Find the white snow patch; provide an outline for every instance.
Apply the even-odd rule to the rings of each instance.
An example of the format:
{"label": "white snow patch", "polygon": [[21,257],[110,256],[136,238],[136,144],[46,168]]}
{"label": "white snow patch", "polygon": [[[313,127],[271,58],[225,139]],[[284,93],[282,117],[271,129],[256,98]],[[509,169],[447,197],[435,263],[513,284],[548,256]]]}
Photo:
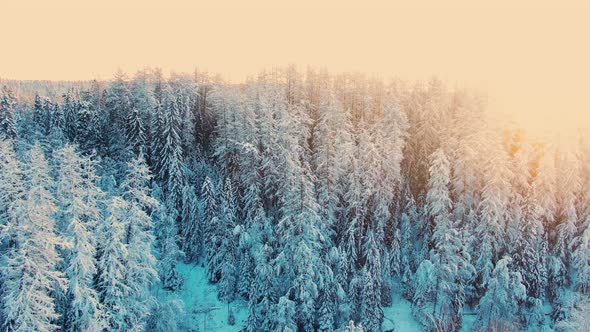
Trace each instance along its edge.
{"label": "white snow patch", "polygon": [[384,320],[382,327],[383,331],[392,330],[398,332],[421,332],[423,327],[416,321],[412,315],[410,302],[405,299],[398,293],[394,292],[392,302],[392,306],[383,308]]}
{"label": "white snow patch", "polygon": [[[182,289],[177,292],[171,292],[161,289],[156,294],[160,302],[175,299],[184,301],[184,317],[179,324],[179,331],[226,332],[238,332],[242,328],[244,323],[247,318],[247,303],[241,300],[235,301],[230,305],[235,317],[236,324],[232,326],[228,325],[228,308],[227,304],[218,300],[216,286],[208,283],[206,275],[206,269],[199,265],[178,263],[177,269],[184,279],[184,284]],[[206,315],[197,311],[208,308],[216,308]],[[206,316],[206,322],[203,320]]]}

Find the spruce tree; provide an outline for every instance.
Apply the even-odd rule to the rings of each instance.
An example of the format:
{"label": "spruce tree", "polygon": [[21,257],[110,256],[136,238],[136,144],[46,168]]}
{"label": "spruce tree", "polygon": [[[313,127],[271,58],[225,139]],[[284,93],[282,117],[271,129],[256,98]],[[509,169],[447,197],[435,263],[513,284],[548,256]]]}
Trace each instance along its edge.
{"label": "spruce tree", "polygon": [[478,331],[501,330],[513,329],[519,325],[519,319],[518,315],[520,303],[526,299],[526,288],[522,283],[522,279],[519,273],[511,271],[509,265],[513,260],[507,256],[497,262],[488,284],[487,291],[480,301],[478,308],[478,317],[473,330]]}
{"label": "spruce tree", "polygon": [[97,241],[97,226],[103,216],[98,206],[102,197],[102,191],[96,187],[96,177],[92,163],[89,157],[80,157],[76,152],[74,146],[68,145],[55,152],[59,170],[57,194],[61,217],[60,224],[64,238],[70,243],[70,247],[65,250],[64,272],[69,281],[66,296],[64,323],[64,328],[69,331],[98,331],[103,328],[102,310],[98,295],[94,287],[94,279],[97,273],[96,261],[95,261]]}
{"label": "spruce tree", "polygon": [[53,184],[49,174],[48,166],[41,147],[37,144],[29,150],[27,166],[24,170],[24,185],[26,189],[22,196],[15,201],[15,205],[11,210],[10,222],[7,227],[10,233],[11,245],[5,255],[5,261],[1,269],[3,282],[2,293],[2,306],[3,328],[12,331],[50,331],[59,330],[59,326],[53,323],[61,316],[56,310],[54,295],[57,289],[64,289],[66,285],[66,280],[61,272],[57,271],[57,266],[61,260],[56,248],[64,242],[57,234],[52,216],[57,210],[54,197],[50,193]]}
{"label": "spruce tree", "polygon": [[128,162],[126,175],[121,185],[122,197],[127,203],[127,208],[124,217],[124,222],[126,230],[125,241],[127,249],[127,285],[131,288],[130,299],[134,304],[128,319],[132,320],[134,326],[143,326],[151,305],[155,300],[150,294],[151,287],[158,281],[157,263],[152,251],[154,244],[153,225],[151,213],[158,208],[158,203],[150,194],[149,182],[152,177],[144,158],[140,155]]}
{"label": "spruce tree", "polygon": [[11,89],[6,86],[3,86],[0,93],[0,140],[13,139],[17,139],[17,131],[15,123],[15,109],[16,99]]}

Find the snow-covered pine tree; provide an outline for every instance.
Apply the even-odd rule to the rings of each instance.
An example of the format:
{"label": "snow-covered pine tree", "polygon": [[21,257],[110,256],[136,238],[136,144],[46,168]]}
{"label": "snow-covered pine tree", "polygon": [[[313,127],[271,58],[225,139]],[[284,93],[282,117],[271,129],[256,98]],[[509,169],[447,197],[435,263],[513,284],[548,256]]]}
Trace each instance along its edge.
{"label": "snow-covered pine tree", "polygon": [[475,272],[469,261],[470,257],[463,249],[463,244],[460,234],[451,218],[452,203],[450,197],[449,187],[450,181],[450,164],[442,148],[435,151],[432,157],[432,165],[430,169],[431,176],[429,182],[426,199],[429,216],[433,218],[434,228],[432,236],[432,249],[430,253],[430,261],[433,266],[435,273],[434,295],[432,317],[432,325],[428,327],[446,330],[454,330],[461,326],[461,315],[464,302],[465,286]]}
{"label": "snow-covered pine tree", "polygon": [[346,296],[333,271],[337,270],[340,257],[339,251],[334,247],[332,247],[327,255],[328,265],[331,268],[324,273],[325,280],[324,282],[325,286],[321,291],[319,297],[320,306],[317,313],[318,317],[318,331],[332,331],[347,320],[344,311]]}
{"label": "snow-covered pine tree", "polygon": [[176,74],[172,73],[170,81],[170,85],[177,104],[180,121],[180,126],[179,135],[182,142],[182,147],[183,155],[189,158],[194,158],[198,148],[196,142],[196,126],[194,108],[198,95],[198,87],[194,78],[189,75],[183,74]]}
{"label": "snow-covered pine tree", "polygon": [[427,245],[432,248],[433,242],[430,238],[439,220],[443,219],[450,220],[449,212],[452,207],[452,203],[449,191],[450,165],[443,149],[439,148],[431,155],[431,164],[429,169],[430,175],[427,186],[426,201],[426,208],[428,219],[427,233],[430,234],[428,241],[431,242]]}
{"label": "snow-covered pine tree", "polygon": [[323,207],[321,210],[322,218],[329,228],[335,227],[339,216],[340,201],[344,193],[344,178],[348,165],[353,146],[352,127],[348,114],[342,109],[331,90],[324,88],[320,89],[319,118],[313,132],[313,160],[312,164],[317,181],[315,181],[318,204]]}
{"label": "snow-covered pine tree", "polygon": [[108,145],[107,150],[111,156],[119,156],[125,146],[125,130],[128,116],[132,109],[131,96],[127,80],[127,76],[119,69],[115,74],[114,80],[110,85],[106,93],[106,123],[104,130],[105,143]]}
{"label": "snow-covered pine tree", "polygon": [[586,295],[590,294],[590,227],[586,227],[574,241],[575,250],[572,255],[572,265],[575,276],[574,288],[578,290],[581,293]]}
{"label": "snow-covered pine tree", "polygon": [[208,177],[206,177],[203,183],[201,190],[202,208],[203,210],[201,214],[202,218],[202,224],[204,228],[204,241],[206,257],[208,276],[209,282],[217,282],[221,276],[218,267],[222,264],[215,259],[219,258],[217,252],[221,245],[221,237],[217,234],[220,230],[220,219],[217,192],[212,180]]}
{"label": "snow-covered pine tree", "polygon": [[430,260],[424,260],[418,268],[414,276],[414,294],[412,300],[412,313],[419,323],[427,329],[431,329],[434,328],[434,318],[433,314],[434,310],[434,306],[437,290],[436,288],[437,274],[436,268]]}
{"label": "snow-covered pine tree", "polygon": [[78,97],[72,89],[70,89],[63,96],[62,110],[64,115],[64,133],[69,142],[77,142],[78,126],[78,114],[79,104]]}
{"label": "snow-covered pine tree", "polygon": [[540,161],[526,197],[525,214],[526,222],[522,223],[521,236],[513,253],[513,263],[517,271],[521,273],[527,292],[529,307],[534,306],[533,304],[543,300],[547,284],[548,272],[547,264],[548,248],[547,235],[545,225],[551,224],[554,217],[555,205],[555,190],[553,160],[549,152],[545,152]]}
{"label": "snow-covered pine tree", "polygon": [[66,287],[66,280],[61,272],[57,271],[57,265],[61,260],[56,248],[63,243],[62,239],[57,235],[52,215],[57,211],[54,198],[49,191],[53,186],[43,151],[37,143],[30,149],[24,173],[26,191],[15,201],[11,209],[9,223],[6,227],[10,235],[11,244],[4,257],[4,262],[1,267],[2,277],[2,325],[5,330],[14,331],[53,331],[61,328],[54,323],[61,316],[56,310],[54,297],[55,291]]}
{"label": "snow-covered pine tree", "polygon": [[585,294],[574,293],[571,297],[570,302],[569,308],[568,317],[562,321],[556,322],[555,327],[560,331],[582,331],[588,328],[588,312],[590,312],[590,298]]}
{"label": "snow-covered pine tree", "polygon": [[274,265],[281,273],[280,289],[295,303],[296,320],[298,325],[305,331],[313,331],[316,318],[316,311],[318,292],[323,285],[323,275],[328,268],[324,263],[319,255],[324,243],[321,220],[318,211],[318,207],[313,190],[311,176],[307,167],[298,163],[296,157],[288,162],[294,168],[285,170],[289,182],[284,184],[287,188],[281,212],[282,217],[277,226],[277,233],[280,239],[281,250],[275,260]]}
{"label": "snow-covered pine tree", "polygon": [[[410,299],[413,295],[413,291],[412,276],[414,271],[413,268],[413,257],[414,253],[413,230],[410,218],[411,218],[412,210],[402,213],[400,225],[400,240],[401,246],[400,250],[401,260],[400,274],[403,296]],[[410,204],[414,201],[412,199],[406,208],[411,208]]]}
{"label": "snow-covered pine tree", "polygon": [[203,231],[198,212],[198,203],[194,186],[187,184],[184,185],[182,193],[182,227],[181,231],[182,239],[182,249],[185,254],[185,259],[189,262],[197,262],[202,252],[202,241]]}
{"label": "snow-covered pine tree", "polygon": [[152,158],[154,159],[153,172],[155,178],[161,186],[166,196],[168,201],[172,202],[177,210],[181,208],[182,190],[185,180],[183,164],[183,158],[182,143],[180,137],[180,129],[181,121],[177,103],[168,87],[163,87],[161,104],[158,104],[158,114],[155,116],[157,121],[153,139],[155,148],[152,152]]}
{"label": "snow-covered pine tree", "polygon": [[17,139],[17,131],[15,123],[15,115],[14,117],[15,109],[16,99],[11,89],[7,86],[3,86],[0,92],[0,140],[11,139]]}
{"label": "snow-covered pine tree", "polygon": [[557,164],[558,179],[556,188],[557,213],[556,218],[555,241],[551,253],[549,268],[549,297],[554,298],[566,287],[570,285],[570,276],[569,269],[571,264],[572,246],[574,238],[578,232],[578,228],[577,195],[581,186],[578,167],[579,163],[571,150],[558,153]]}
{"label": "snow-covered pine tree", "polygon": [[100,300],[107,319],[106,325],[106,329],[112,331],[126,331],[137,326],[130,326],[127,317],[132,311],[132,306],[135,305],[130,299],[131,289],[127,283],[128,271],[127,265],[128,261],[128,251],[125,243],[126,237],[125,225],[123,220],[125,212],[128,208],[127,203],[120,197],[114,196],[107,203],[106,217],[99,229],[102,234],[98,252],[99,256],[97,264],[98,272],[96,285]]}
{"label": "snow-covered pine tree", "polygon": [[273,305],[277,300],[275,291],[276,283],[276,276],[271,265],[271,261],[273,249],[267,243],[259,243],[256,247],[256,254],[254,257],[256,264],[254,272],[255,276],[250,289],[248,307],[248,317],[244,327],[246,331],[251,332],[265,330],[272,330],[273,319],[272,314]]}
{"label": "snow-covered pine tree", "polygon": [[[363,249],[365,264],[361,273],[363,280],[361,295],[361,318],[363,326],[370,331],[381,332],[381,325],[383,321],[383,311],[381,305],[381,285],[382,281],[381,264],[381,253],[372,228],[370,228],[364,240]],[[374,225],[373,227],[378,227]]]}
{"label": "snow-covered pine tree", "polygon": [[152,137],[150,131],[151,120],[153,116],[152,112],[154,103],[153,93],[150,89],[150,81],[149,72],[144,70],[136,73],[130,85],[132,111],[128,115],[131,121],[127,122],[127,132],[126,136],[128,145],[130,142],[136,151],[143,150],[145,155],[149,155],[150,148],[149,143]]}
{"label": "snow-covered pine tree", "polygon": [[[260,178],[255,174],[249,181],[250,185],[246,187],[244,195],[242,199],[243,203],[243,225],[240,225],[238,254],[240,267],[239,268],[238,291],[241,296],[245,298],[249,298],[250,289],[255,277],[254,272],[256,264],[256,249],[263,243],[270,240],[268,234],[270,230],[269,223],[262,205],[262,201],[260,197]],[[254,172],[258,172],[255,168]]]}
{"label": "snow-covered pine tree", "polygon": [[56,149],[62,147],[67,140],[64,133],[65,122],[64,115],[62,108],[58,103],[54,103],[53,106],[50,124],[48,141],[51,148]]}
{"label": "snow-covered pine tree", "polygon": [[99,331],[104,328],[103,323],[102,310],[98,295],[94,287],[94,281],[97,271],[95,258],[97,242],[97,226],[102,217],[99,205],[103,192],[95,185],[96,177],[90,157],[80,157],[75,150],[75,145],[66,145],[65,147],[55,152],[55,157],[58,163],[59,171],[56,194],[61,215],[59,227],[61,232],[70,245],[64,251],[64,273],[69,282],[65,297],[63,324],[63,328],[68,331]]}
{"label": "snow-covered pine tree", "polygon": [[298,328],[295,316],[296,316],[296,306],[294,302],[284,296],[279,298],[279,302],[275,305],[271,314],[272,326],[272,331],[289,332],[293,332],[298,331]]}
{"label": "snow-covered pine tree", "polygon": [[[24,190],[24,185],[22,180],[23,170],[21,163],[17,158],[12,141],[8,140],[0,140],[0,227],[5,227],[10,223],[12,223],[14,207],[21,197]],[[8,235],[12,232],[8,230],[2,232],[0,239],[0,244],[10,240]]]}
{"label": "snow-covered pine tree", "polygon": [[519,311],[519,306],[526,298],[526,288],[522,283],[522,279],[520,273],[512,271],[509,266],[513,260],[509,256],[505,256],[497,262],[489,281],[485,295],[481,299],[478,308],[478,317],[474,327],[474,331],[507,330],[512,330],[520,326]]}
{"label": "snow-covered pine tree", "polygon": [[175,209],[173,201],[166,201],[161,203],[157,215],[157,233],[159,254],[158,269],[161,281],[164,288],[173,291],[179,290],[183,285],[184,281],[182,277],[179,273],[176,267],[183,254],[178,245],[178,232],[176,220],[179,212]]}
{"label": "snow-covered pine tree", "polygon": [[158,203],[150,194],[149,182],[151,178],[151,174],[142,154],[127,163],[127,170],[126,175],[121,185],[122,198],[127,202],[127,207],[123,221],[126,229],[125,242],[127,249],[127,273],[126,282],[130,289],[129,300],[135,304],[130,308],[128,318],[133,326],[144,326],[151,306],[155,300],[150,294],[151,287],[158,281],[157,264],[156,259],[152,253],[154,245],[153,225],[151,213],[158,208]]}
{"label": "snow-covered pine tree", "polygon": [[237,203],[232,183],[229,177],[225,178],[221,200],[221,207],[220,220],[218,233],[221,238],[220,246],[216,254],[218,257],[214,259],[214,262],[219,262],[220,266],[210,266],[209,268],[221,271],[221,277],[218,286],[220,298],[229,303],[235,299],[237,293],[238,265],[236,249],[238,244],[234,232],[237,222]]}
{"label": "snow-covered pine tree", "polygon": [[454,220],[460,221],[462,226],[472,229],[477,225],[477,220],[469,218],[470,211],[476,210],[479,202],[481,171],[483,167],[480,152],[485,123],[482,109],[474,98],[460,92],[455,92],[453,104],[455,111],[451,120],[453,125],[449,128],[450,136],[447,143],[451,147],[448,160],[452,163],[451,188],[452,198],[454,202],[453,211]]}
{"label": "snow-covered pine tree", "polygon": [[145,151],[146,139],[146,134],[142,116],[138,108],[133,107],[127,116],[126,137],[127,146],[131,148],[131,149],[136,155],[142,153],[142,151]]}
{"label": "snow-covered pine tree", "polygon": [[34,98],[32,119],[33,121],[32,126],[34,127],[34,131],[36,132],[35,136],[42,136],[47,135],[47,129],[46,125],[48,117],[48,113],[44,107],[43,101],[37,92]]}
{"label": "snow-covered pine tree", "polygon": [[504,230],[506,226],[506,211],[511,193],[511,188],[508,182],[509,176],[509,171],[507,165],[507,157],[505,152],[498,142],[491,140],[489,144],[490,151],[488,151],[489,158],[486,162],[483,172],[483,178],[484,186],[481,193],[481,199],[478,209],[478,213],[479,221],[474,230],[474,239],[472,252],[476,253],[474,259],[474,263],[477,273],[477,279],[476,288],[482,294],[493,271],[494,266],[505,246],[504,239]]}
{"label": "snow-covered pine tree", "polygon": [[528,151],[527,146],[512,147],[516,150],[511,157],[510,162],[512,191],[512,196],[509,202],[506,226],[506,233],[507,251],[515,260],[516,248],[518,242],[522,237],[522,231],[524,226],[526,209],[526,197],[530,189],[529,179],[530,175],[528,164]]}
{"label": "snow-covered pine tree", "polygon": [[99,107],[97,97],[93,95],[93,91],[80,91],[80,104],[78,114],[78,126],[77,133],[80,149],[87,154],[94,150],[98,151],[102,151],[101,146],[102,140],[101,142],[102,121]]}

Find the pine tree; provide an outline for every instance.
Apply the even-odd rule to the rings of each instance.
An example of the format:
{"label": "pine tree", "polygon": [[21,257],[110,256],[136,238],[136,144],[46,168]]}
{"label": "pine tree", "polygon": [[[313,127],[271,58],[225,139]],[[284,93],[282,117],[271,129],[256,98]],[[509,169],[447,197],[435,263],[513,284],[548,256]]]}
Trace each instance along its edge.
{"label": "pine tree", "polygon": [[327,89],[320,90],[319,118],[317,124],[314,128],[313,137],[313,165],[316,177],[317,202],[323,207],[321,211],[322,217],[326,222],[328,227],[333,227],[337,223],[341,196],[344,196],[344,179],[349,161],[347,157],[352,154],[353,142],[351,123],[347,115],[338,104],[333,92]]}
{"label": "pine tree", "polygon": [[34,97],[33,112],[33,124],[35,132],[42,136],[47,135],[47,129],[46,125],[48,116],[47,110],[45,109],[44,104],[41,98],[37,92]]}
{"label": "pine tree", "polygon": [[448,218],[448,214],[445,216],[439,216],[433,235],[434,247],[430,254],[430,259],[435,266],[436,272],[436,293],[433,316],[438,327],[444,329],[457,329],[461,324],[461,317],[465,299],[465,288],[467,283],[471,281],[471,276],[476,272],[469,262],[470,258],[463,250],[460,235]]}
{"label": "pine tree", "polygon": [[130,147],[135,154],[138,154],[145,150],[146,139],[145,130],[142,117],[139,110],[134,107],[128,115],[127,122],[127,130],[126,134],[127,146]]}
{"label": "pine tree", "polygon": [[132,108],[131,99],[131,95],[128,84],[126,75],[119,69],[115,74],[114,81],[110,85],[106,93],[106,98],[107,124],[105,127],[104,137],[106,138],[107,150],[113,155],[118,155],[124,147],[125,141],[125,131],[127,119]]}
{"label": "pine tree", "polygon": [[157,236],[158,240],[159,255],[158,268],[160,279],[164,288],[173,291],[179,290],[182,286],[184,281],[176,268],[178,261],[183,255],[177,243],[178,237],[178,231],[176,223],[178,213],[171,201],[165,201],[160,207],[158,214]]}
{"label": "pine tree", "polygon": [[180,128],[180,116],[178,106],[169,89],[164,89],[163,92],[162,104],[159,104],[157,117],[158,121],[154,139],[155,148],[153,151],[154,164],[153,171],[155,178],[162,186],[169,200],[174,203],[174,208],[179,209],[181,205],[182,191],[184,181],[182,143],[179,136]]}
{"label": "pine tree", "polygon": [[1,269],[3,282],[2,293],[2,312],[4,329],[12,331],[53,331],[61,328],[53,323],[61,316],[56,310],[54,296],[56,288],[63,289],[66,282],[62,273],[57,270],[57,264],[61,261],[56,247],[64,243],[56,233],[52,216],[56,211],[55,200],[49,191],[52,185],[44,155],[39,145],[34,145],[29,152],[27,166],[24,171],[26,192],[15,203],[8,227],[11,237],[12,244],[6,254],[4,263]]}
{"label": "pine tree", "polygon": [[368,231],[363,248],[364,249],[365,265],[361,273],[363,280],[363,285],[361,295],[362,300],[360,308],[363,326],[369,330],[374,331],[381,331],[381,326],[383,319],[383,311],[381,307],[381,286],[382,280],[380,256],[380,251],[374,235],[374,231],[372,229]]}
{"label": "pine tree", "polygon": [[400,277],[403,289],[403,293],[404,297],[412,297],[413,293],[412,277],[413,271],[412,264],[412,260],[414,253],[413,246],[413,234],[410,222],[410,213],[403,213],[401,217],[400,234],[401,232],[401,275]]}
{"label": "pine tree", "polygon": [[182,242],[183,246],[182,249],[185,254],[185,257],[188,262],[197,262],[202,252],[202,240],[203,232],[198,213],[198,203],[194,186],[188,185],[184,186],[182,193],[182,220],[183,222],[181,231],[182,237]]}
{"label": "pine tree", "polygon": [[126,131],[127,144],[132,147],[136,155],[141,149],[146,155],[149,151],[149,147],[147,144],[151,138],[149,131],[150,121],[152,117],[151,111],[153,108],[154,100],[153,95],[150,90],[148,73],[141,71],[135,75],[130,87],[131,101],[131,111],[128,115]]}
{"label": "pine tree", "polygon": [[435,267],[430,260],[424,260],[417,269],[415,276],[414,295],[412,301],[412,311],[413,315],[426,329],[430,330],[434,328],[433,324],[435,319],[433,314],[434,312],[434,305],[437,291],[436,286],[437,272]]}
{"label": "pine tree", "polygon": [[64,113],[62,108],[59,104],[55,103],[53,106],[51,121],[50,128],[50,139],[52,142],[52,146],[55,147],[59,144],[60,145],[64,143],[66,139],[64,132],[65,124],[65,120]]}
{"label": "pine tree", "polygon": [[237,292],[237,271],[238,264],[236,254],[237,244],[235,240],[234,230],[237,222],[237,216],[236,214],[237,204],[233,187],[230,179],[226,178],[224,185],[221,203],[222,210],[220,216],[220,220],[218,233],[221,238],[220,246],[216,254],[217,258],[213,260],[221,265],[216,266],[210,266],[209,268],[221,271],[221,278],[218,285],[219,291],[219,297],[229,303],[233,301]]}
{"label": "pine tree", "polygon": [[590,294],[590,227],[587,227],[575,240],[575,249],[572,255],[573,270],[575,271],[575,288],[583,294]]}
{"label": "pine tree", "polygon": [[[12,142],[7,140],[0,140],[0,223],[1,227],[5,227],[12,222],[13,215],[12,212],[24,191],[24,185],[22,179],[23,172],[21,163],[17,158]],[[9,236],[10,231],[2,232],[1,242],[9,240]]]}
{"label": "pine tree", "polygon": [[92,91],[82,91],[80,94],[80,104],[78,114],[78,124],[77,133],[80,149],[86,153],[89,153],[94,150],[101,151],[101,130],[102,132],[101,116],[99,107],[97,97],[92,94]]}
{"label": "pine tree", "polygon": [[[343,291],[331,270],[328,270],[325,276],[326,277],[325,286],[319,297],[320,306],[318,310],[318,327],[319,331],[333,331],[335,327],[340,325],[341,308],[340,305],[343,299]],[[338,252],[334,247],[332,255],[338,256]]]}
{"label": "pine tree", "polygon": [[3,86],[0,95],[0,140],[13,139],[17,139],[17,131],[14,118],[16,99],[13,94],[12,90],[6,86]]}
{"label": "pine tree", "polygon": [[[449,191],[450,177],[450,164],[441,148],[433,154],[430,171],[431,175],[429,182],[427,196],[427,208],[434,224],[434,230],[432,236],[432,248],[430,255],[429,263],[434,271],[434,284],[426,288],[432,287],[433,294],[432,305],[432,311],[421,315],[431,315],[431,322],[437,329],[450,330],[457,329],[461,324],[461,314],[464,303],[465,286],[475,272],[470,263],[470,258],[464,249],[460,234],[455,225],[451,220],[451,212],[452,204]],[[423,302],[429,298],[421,298]],[[419,285],[424,289],[424,285]]]}
{"label": "pine tree", "polygon": [[272,321],[274,318],[272,315],[272,306],[277,301],[274,289],[276,282],[276,275],[273,270],[271,264],[272,248],[267,244],[260,244],[256,248],[256,252],[255,259],[256,265],[254,273],[255,276],[249,293],[248,312],[248,318],[245,325],[245,330],[249,332],[264,330],[272,330]]}
{"label": "pine tree", "polygon": [[533,180],[526,198],[525,217],[526,222],[522,223],[521,239],[517,241],[518,245],[513,254],[514,265],[517,271],[521,273],[524,284],[527,290],[527,296],[531,299],[530,303],[540,301],[544,296],[547,283],[548,273],[547,269],[548,241],[546,226],[552,223],[555,209],[555,190],[553,178],[553,163],[552,159],[546,154],[541,158],[539,167]]}
{"label": "pine tree", "polygon": [[557,212],[556,233],[554,245],[552,249],[552,255],[550,259],[553,263],[549,264],[550,268],[549,289],[549,295],[554,298],[562,289],[570,285],[569,271],[573,246],[572,246],[574,238],[578,231],[577,193],[580,191],[580,180],[577,169],[579,164],[571,152],[558,154],[558,169],[560,181],[557,184]]}
{"label": "pine tree", "polygon": [[305,331],[312,331],[315,319],[316,302],[321,288],[323,276],[329,268],[324,263],[319,255],[319,251],[324,244],[321,220],[318,211],[318,206],[314,196],[308,171],[305,169],[285,170],[292,173],[288,175],[290,182],[285,185],[288,187],[281,212],[282,217],[279,222],[277,232],[280,238],[281,246],[281,251],[275,259],[275,267],[283,271],[284,285],[280,288],[285,290],[289,297],[293,299],[296,305],[297,321]]}
{"label": "pine tree", "polygon": [[202,223],[204,227],[204,238],[206,254],[206,259],[208,271],[208,278],[210,282],[217,282],[220,277],[220,272],[218,268],[221,264],[215,259],[219,258],[217,252],[221,244],[221,239],[218,235],[221,229],[219,228],[220,223],[216,190],[210,178],[206,177],[203,183],[201,191],[202,206],[203,210],[202,215]]}
{"label": "pine tree", "polygon": [[127,248],[127,284],[130,288],[130,300],[135,304],[130,309],[129,319],[132,326],[144,326],[151,304],[156,301],[150,294],[151,287],[158,281],[157,264],[156,259],[152,253],[154,242],[152,218],[150,214],[158,207],[158,203],[150,194],[149,182],[152,177],[144,158],[140,155],[128,162],[126,175],[121,185],[122,197],[127,203],[127,209],[124,216],[124,222],[126,230],[125,241]]}
{"label": "pine tree", "polygon": [[64,126],[63,131],[67,139],[71,142],[77,142],[78,126],[78,115],[79,103],[76,95],[75,95],[73,90],[69,90],[66,94],[63,95],[62,111],[64,115]]}
{"label": "pine tree", "polygon": [[99,257],[97,265],[98,270],[97,283],[97,290],[107,318],[107,325],[106,329],[113,331],[125,331],[133,327],[129,325],[127,317],[130,313],[134,304],[129,298],[132,292],[132,290],[127,283],[128,271],[128,251],[125,242],[126,235],[125,226],[123,220],[125,211],[128,207],[127,203],[120,197],[114,196],[109,201],[107,207],[106,218],[100,228],[102,235],[98,253]]}
{"label": "pine tree", "polygon": [[558,322],[554,325],[558,330],[571,331],[582,331],[587,328],[588,320],[588,312],[590,312],[590,299],[584,294],[573,294],[570,307],[569,317],[562,321]]}
{"label": "pine tree", "polygon": [[97,242],[96,235],[97,226],[102,216],[98,206],[102,193],[96,186],[95,182],[96,178],[91,160],[87,157],[81,158],[76,152],[74,146],[68,145],[56,152],[56,158],[60,169],[57,190],[57,196],[62,217],[60,221],[65,239],[71,243],[71,247],[65,250],[64,274],[69,281],[66,296],[66,315],[64,315],[64,328],[70,331],[98,331],[102,329],[102,311],[97,292],[92,288],[97,269],[95,259]]}
{"label": "pine tree", "polygon": [[496,142],[492,142],[491,147],[490,158],[486,163],[483,173],[484,186],[482,190],[480,203],[478,209],[479,222],[474,231],[475,239],[472,250],[477,253],[474,264],[476,268],[478,276],[477,286],[480,293],[484,290],[491,275],[495,263],[504,249],[504,230],[506,226],[506,211],[510,197],[510,186],[507,180],[509,176],[505,154],[501,147],[496,147]]}
{"label": "pine tree", "polygon": [[275,306],[272,314],[273,326],[273,331],[288,332],[294,332],[298,330],[298,327],[295,319],[296,313],[296,306],[294,302],[283,296]]}
{"label": "pine tree", "polygon": [[478,308],[478,317],[473,330],[478,331],[501,330],[509,330],[519,326],[519,319],[518,315],[520,303],[526,299],[526,289],[522,282],[522,278],[518,272],[514,272],[509,269],[509,264],[513,261],[508,255],[497,262],[491,277],[485,294],[480,301]]}

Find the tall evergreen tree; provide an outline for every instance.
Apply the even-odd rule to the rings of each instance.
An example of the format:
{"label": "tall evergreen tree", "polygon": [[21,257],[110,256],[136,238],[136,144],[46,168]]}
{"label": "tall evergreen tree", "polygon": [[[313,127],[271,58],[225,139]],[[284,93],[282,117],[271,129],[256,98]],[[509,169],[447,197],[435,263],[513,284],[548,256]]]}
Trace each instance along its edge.
{"label": "tall evergreen tree", "polygon": [[238,265],[236,248],[237,250],[237,245],[234,232],[237,222],[237,203],[232,183],[230,179],[226,178],[223,189],[221,204],[221,210],[219,228],[218,233],[220,237],[220,246],[216,254],[218,257],[213,260],[221,265],[209,267],[221,271],[221,278],[219,284],[219,297],[230,303],[235,299],[237,292],[237,279]]}
{"label": "tall evergreen tree", "polygon": [[478,308],[478,318],[474,327],[474,331],[506,330],[511,330],[518,327],[520,322],[518,315],[520,303],[526,298],[526,288],[522,283],[522,279],[519,273],[510,270],[509,265],[513,260],[509,257],[505,257],[497,262],[489,282],[487,290],[485,294],[480,301]]}
{"label": "tall evergreen tree", "polygon": [[17,131],[14,118],[16,99],[11,89],[6,86],[3,86],[0,95],[0,139],[4,140],[7,139],[17,139]]}
{"label": "tall evergreen tree", "polygon": [[126,176],[121,184],[122,198],[128,203],[124,218],[124,222],[126,229],[126,236],[125,243],[127,247],[127,274],[126,281],[131,291],[130,297],[135,305],[130,309],[132,313],[129,319],[133,320],[133,326],[143,326],[151,306],[155,300],[150,294],[151,287],[158,281],[157,264],[156,259],[152,253],[154,243],[153,226],[151,214],[158,207],[158,203],[150,194],[149,182],[152,177],[144,158],[141,154],[128,163]]}
{"label": "tall evergreen tree", "polygon": [[97,242],[96,231],[102,215],[98,205],[103,194],[96,186],[96,178],[91,160],[87,157],[82,158],[76,152],[74,146],[68,145],[55,152],[60,172],[58,177],[57,196],[62,217],[60,226],[64,237],[72,245],[64,251],[65,263],[64,273],[69,281],[66,296],[64,323],[64,328],[70,331],[98,331],[103,328],[102,311],[98,296],[93,284],[97,271],[95,259]]}
{"label": "tall evergreen tree", "polygon": [[183,249],[187,261],[192,262],[197,262],[202,252],[202,243],[203,231],[199,216],[198,209],[199,203],[196,196],[195,188],[188,184],[184,186],[182,193],[182,228],[181,230]]}
{"label": "tall evergreen tree", "polygon": [[176,220],[177,220],[178,212],[171,201],[166,201],[160,205],[157,218],[158,222],[157,227],[157,233],[159,254],[158,269],[161,281],[164,288],[172,291],[176,291],[182,287],[184,281],[176,268],[179,260],[183,255],[178,245],[178,232]]}
{"label": "tall evergreen tree", "polygon": [[53,323],[61,316],[56,310],[54,295],[57,288],[64,289],[66,281],[61,272],[57,271],[57,265],[61,259],[58,254],[57,249],[63,242],[56,233],[52,214],[56,212],[55,200],[50,192],[52,182],[44,155],[39,145],[34,145],[29,152],[27,166],[24,171],[26,192],[17,200],[8,225],[8,229],[11,235],[12,244],[4,257],[4,262],[1,269],[3,282],[2,293],[2,311],[4,329],[12,331],[53,331],[61,328]]}
{"label": "tall evergreen tree", "polygon": [[154,175],[156,180],[161,184],[162,188],[170,201],[174,203],[174,208],[179,209],[181,205],[182,191],[184,181],[182,143],[179,136],[180,128],[180,116],[177,103],[169,89],[164,87],[162,100],[158,107],[157,122],[158,127],[154,139],[155,148],[153,152],[154,166]]}
{"label": "tall evergreen tree", "polygon": [[128,207],[127,203],[120,197],[113,196],[108,203],[106,214],[103,224],[99,226],[102,233],[101,243],[98,249],[99,256],[97,264],[98,272],[96,284],[100,300],[102,304],[107,318],[106,329],[113,331],[125,331],[134,327],[129,324],[128,316],[132,311],[134,303],[129,299],[132,291],[127,282],[128,272],[128,251],[125,242],[126,234],[123,220],[125,211]]}
{"label": "tall evergreen tree", "polygon": [[78,114],[79,104],[77,96],[71,88],[67,93],[63,95],[62,109],[64,116],[64,128],[63,130],[66,138],[71,142],[77,142],[78,126]]}

